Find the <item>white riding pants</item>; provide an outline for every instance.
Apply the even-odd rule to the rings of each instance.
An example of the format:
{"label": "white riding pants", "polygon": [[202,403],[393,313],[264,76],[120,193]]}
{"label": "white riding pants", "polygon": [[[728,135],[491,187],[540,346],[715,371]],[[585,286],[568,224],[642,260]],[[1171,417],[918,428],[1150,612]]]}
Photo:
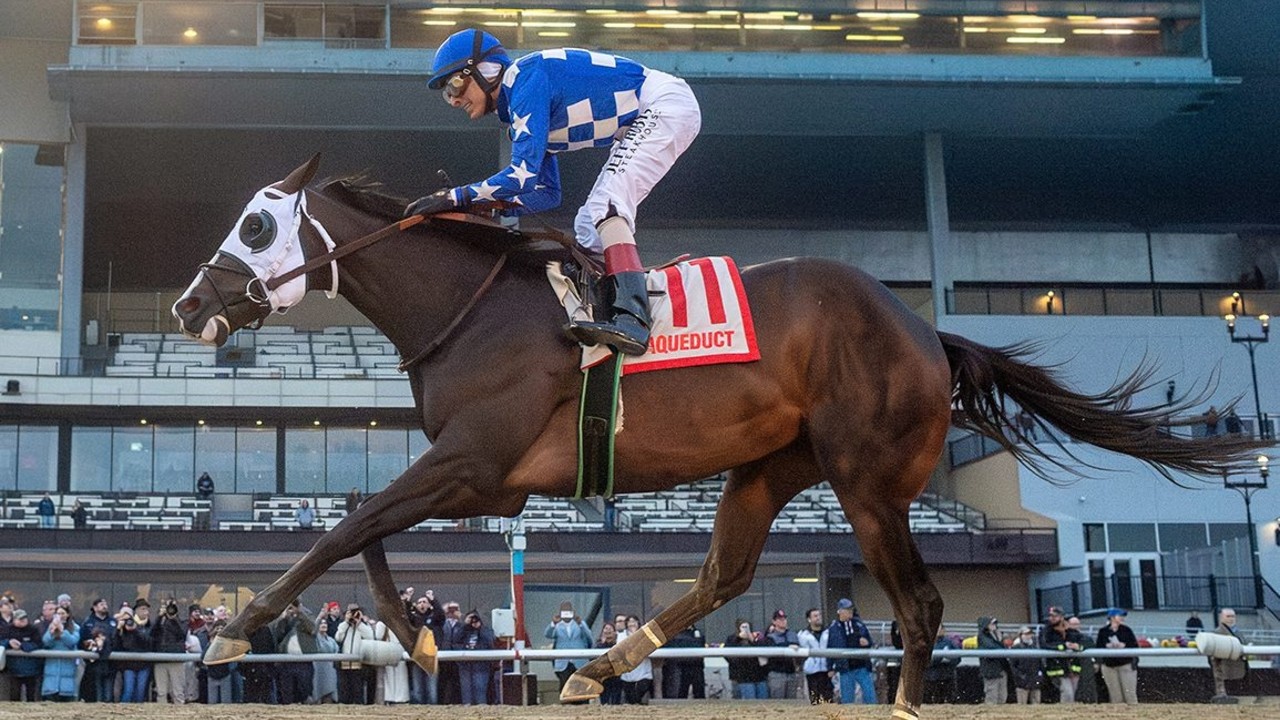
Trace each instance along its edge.
{"label": "white riding pants", "polygon": [[639,94],[639,114],[632,124],[621,131],[622,136],[613,143],[609,156],[585,202],[575,217],[575,231],[579,245],[595,251],[602,251],[602,242],[595,226],[608,215],[611,204],[634,234],[636,209],[689,146],[700,130],[701,118],[699,104],[684,79],[650,69]]}

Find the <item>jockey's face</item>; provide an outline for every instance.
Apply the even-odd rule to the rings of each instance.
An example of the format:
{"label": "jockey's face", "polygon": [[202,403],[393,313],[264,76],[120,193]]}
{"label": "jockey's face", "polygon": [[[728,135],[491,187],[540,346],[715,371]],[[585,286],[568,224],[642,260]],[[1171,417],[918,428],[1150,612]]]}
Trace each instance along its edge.
{"label": "jockey's face", "polygon": [[[450,106],[464,110],[472,121],[485,116],[488,105],[486,94],[480,84],[469,78],[462,77],[463,85],[460,89],[456,88],[457,81],[451,77],[450,83],[446,83],[444,97]],[[494,93],[498,90],[495,86]]]}

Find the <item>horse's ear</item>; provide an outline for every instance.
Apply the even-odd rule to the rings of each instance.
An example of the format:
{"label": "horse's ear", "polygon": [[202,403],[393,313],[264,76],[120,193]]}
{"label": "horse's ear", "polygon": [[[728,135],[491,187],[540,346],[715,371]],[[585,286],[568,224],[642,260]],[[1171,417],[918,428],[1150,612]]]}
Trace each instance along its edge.
{"label": "horse's ear", "polygon": [[310,183],[318,170],[321,154],[317,152],[307,163],[297,168],[284,180],[272,186],[285,193],[291,195],[300,191]]}

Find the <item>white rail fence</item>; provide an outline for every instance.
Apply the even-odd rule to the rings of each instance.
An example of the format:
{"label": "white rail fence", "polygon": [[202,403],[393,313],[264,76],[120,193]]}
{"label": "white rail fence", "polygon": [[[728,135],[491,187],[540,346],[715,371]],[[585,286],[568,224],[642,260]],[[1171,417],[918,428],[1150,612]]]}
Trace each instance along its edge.
{"label": "white rail fence", "polygon": [[[893,648],[809,650],[805,648],[717,647],[713,648],[663,648],[652,653],[654,658],[750,657],[806,659],[810,657],[847,658],[900,659],[904,652]],[[1127,648],[1123,649],[1092,649],[1074,653],[1040,649],[974,649],[934,650],[933,657],[970,658],[974,657],[1021,658],[1085,657],[1089,658],[1128,657],[1197,657],[1206,655],[1197,648]],[[440,650],[438,658],[445,662],[478,661],[547,661],[600,656],[608,649],[582,649],[568,650],[516,648],[472,651]],[[238,663],[336,661],[373,663],[367,658],[351,654],[326,653],[301,655],[279,654],[248,654]],[[194,653],[148,653],[117,651],[108,654],[108,659],[164,663],[201,661],[202,655]],[[98,659],[99,654],[86,651],[39,650],[28,652],[4,649],[0,654],[0,664],[7,657],[65,658]],[[1263,657],[1280,655],[1280,645],[1243,645],[1243,654],[1247,657]],[[406,652],[400,659],[409,658]]]}

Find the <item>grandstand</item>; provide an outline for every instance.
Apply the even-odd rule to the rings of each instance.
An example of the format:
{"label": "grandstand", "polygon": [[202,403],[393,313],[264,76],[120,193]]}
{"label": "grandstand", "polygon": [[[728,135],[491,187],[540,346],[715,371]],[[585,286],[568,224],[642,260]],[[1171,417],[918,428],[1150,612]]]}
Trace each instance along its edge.
{"label": "grandstand", "polygon": [[[300,530],[294,512],[304,498],[316,512],[315,529],[330,527],[346,516],[345,497],[329,495],[273,495],[255,498],[248,518],[215,520],[211,499],[177,495],[157,495],[76,493],[50,496],[58,512],[55,528],[71,529],[70,509],[77,500],[88,509],[88,524],[91,529],[170,530],[212,529],[237,531]],[[711,479],[668,492],[619,496],[616,500],[616,532],[711,532],[723,480]],[[773,524],[773,533],[850,533],[850,529],[829,486],[824,483],[803,492],[787,505]],[[600,520],[588,518],[580,508],[566,500],[533,496],[520,516],[524,532],[597,532],[603,529]],[[0,496],[0,528],[40,528],[37,507],[44,494],[22,493]],[[966,532],[979,529],[918,501],[911,506],[912,532],[923,533]],[[451,520],[427,519],[409,531],[499,531],[498,518],[488,517],[478,524]]]}
{"label": "grandstand", "polygon": [[[23,0],[0,4],[0,178],[0,541],[9,587],[31,596],[60,591],[128,597],[143,583],[193,597],[215,584],[239,598],[266,584],[344,515],[348,490],[374,494],[429,450],[394,346],[344,301],[315,298],[215,351],[175,334],[168,309],[253,192],[322,150],[322,175],[366,173],[407,198],[433,191],[437,167],[459,180],[488,176],[501,161],[505,136],[496,123],[466,123],[422,86],[422,67],[452,21],[491,22],[515,53],[563,43],[617,50],[688,78],[703,107],[703,134],[644,206],[636,235],[647,263],[686,252],[733,255],[741,265],[804,254],[852,262],[888,284],[906,305],[941,328],[993,346],[1032,342],[1077,388],[1097,393],[1146,360],[1159,368],[1140,402],[1160,407],[1170,380],[1203,411],[1236,400],[1243,432],[1273,439],[1280,398],[1275,347],[1233,344],[1221,316],[1238,315],[1240,336],[1260,331],[1260,315],[1280,312],[1280,157],[1271,130],[1280,108],[1274,48],[1280,15],[1267,0],[1131,1],[874,0],[667,4],[665,13],[716,17],[735,32],[689,29],[690,16],[646,29],[646,7],[622,7],[610,25],[580,4],[544,1],[528,8],[567,25],[554,39],[525,26],[524,9],[485,2],[359,2],[378,22],[348,23],[333,3]],[[948,623],[994,613],[1009,623],[1037,620],[1047,598],[1089,616],[1113,604],[1154,612],[1181,612],[1212,585],[1254,629],[1280,628],[1280,492],[1255,491],[1248,523],[1239,496],[1221,483],[1177,476],[1183,490],[1144,466],[1071,443],[1085,476],[1050,467],[1046,483],[988,441],[956,431],[926,493],[911,507],[911,528],[948,602]],[[581,501],[534,496],[523,511],[530,583],[611,588],[613,609],[646,615],[684,593],[705,552],[723,481],[713,478],[666,492]],[[722,635],[736,614],[762,621],[775,606],[798,610],[854,595],[869,619],[891,616],[829,487],[805,490],[778,517],[751,590],[709,619],[709,634]],[[510,581],[501,521],[476,506],[477,520],[431,519],[386,542],[392,569],[479,605],[502,605]],[[567,203],[541,219],[566,228],[601,159],[587,151],[559,157]],[[313,592],[365,598],[360,567],[352,560],[333,569]],[[47,491],[59,509],[58,531],[40,531],[33,507]],[[297,531],[293,508],[304,498],[317,510],[317,532]],[[65,513],[77,499],[88,509],[88,530],[75,530]],[[217,493],[202,500],[193,481],[204,470],[217,478]],[[890,27],[859,14],[901,12]],[[287,23],[291,13],[324,22]],[[1036,441],[1060,454],[1047,433]]]}

